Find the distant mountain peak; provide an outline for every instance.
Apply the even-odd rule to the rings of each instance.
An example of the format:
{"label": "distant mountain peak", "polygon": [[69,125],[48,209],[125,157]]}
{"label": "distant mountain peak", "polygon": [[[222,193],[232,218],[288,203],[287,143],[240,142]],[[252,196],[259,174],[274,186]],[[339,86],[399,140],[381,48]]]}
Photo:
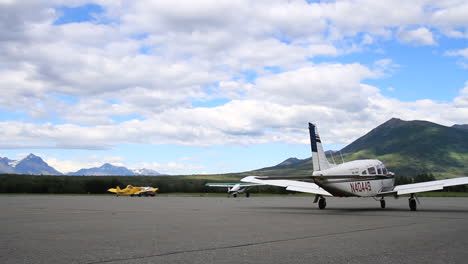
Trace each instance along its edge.
{"label": "distant mountain peak", "polygon": [[10,164],[12,167],[16,167],[19,163],[27,161],[36,161],[40,163],[45,163],[42,159],[41,157],[37,156],[32,153],[29,154],[21,159],[17,160],[11,160]]}
{"label": "distant mountain peak", "polygon": [[109,169],[117,167],[121,167],[119,166],[113,165],[109,163],[104,163],[103,165],[98,168],[107,169]]}
{"label": "distant mountain peak", "polygon": [[33,154],[34,153],[31,153],[24,158],[21,160],[41,160],[42,162],[42,158],[38,156]]}
{"label": "distant mountain peak", "polygon": [[383,127],[389,128],[393,128],[401,126],[407,123],[409,121],[405,121],[401,119],[393,117],[376,128]]}
{"label": "distant mountain peak", "polygon": [[295,157],[290,157],[292,158],[289,158],[278,164],[279,166],[284,165],[288,165],[295,164],[301,161],[302,160],[300,160]]}
{"label": "distant mountain peak", "polygon": [[405,121],[399,118],[393,117],[386,122],[405,122]]}
{"label": "distant mountain peak", "polygon": [[162,175],[156,171],[147,169],[141,169],[131,170],[123,166],[119,166],[113,165],[109,163],[105,163],[99,167],[95,167],[86,169],[81,169],[75,172],[68,173],[68,175],[73,175],[96,176],[126,176],[147,175]]}
{"label": "distant mountain peak", "polygon": [[59,175],[63,174],[58,171],[52,167],[47,164],[42,158],[31,153],[29,155],[20,160],[11,162],[8,164],[14,169],[16,173],[25,174],[34,174]]}

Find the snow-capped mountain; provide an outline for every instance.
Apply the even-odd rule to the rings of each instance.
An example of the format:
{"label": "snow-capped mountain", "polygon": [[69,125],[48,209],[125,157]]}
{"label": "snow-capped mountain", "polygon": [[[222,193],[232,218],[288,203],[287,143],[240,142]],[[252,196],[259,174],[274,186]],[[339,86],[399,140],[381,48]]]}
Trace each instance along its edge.
{"label": "snow-capped mountain", "polygon": [[81,169],[75,172],[68,173],[67,175],[73,175],[96,176],[125,176],[148,175],[153,176],[156,175],[162,175],[156,171],[148,169],[139,169],[131,170],[125,167],[121,166],[117,166],[107,163],[100,167],[96,167],[87,169]]}
{"label": "snow-capped mountain", "polygon": [[31,154],[20,160],[11,160],[7,158],[0,158],[0,173],[26,174],[43,175],[63,175],[61,173],[50,166],[38,156]]}
{"label": "snow-capped mountain", "polygon": [[155,176],[160,175],[164,175],[156,171],[151,169],[147,169],[143,168],[144,169],[133,169],[132,171],[137,175]]}
{"label": "snow-capped mountain", "polygon": [[[6,157],[0,157],[0,174],[22,174],[45,175],[64,175],[47,164],[42,158],[33,154],[30,154],[21,160],[12,160]],[[85,169],[81,169],[75,172],[71,172],[65,175],[69,175],[101,176],[105,175],[114,176],[130,176],[145,175],[150,176],[163,175],[154,170],[148,169],[137,169],[131,170],[122,166],[117,166],[107,163],[106,163],[99,167]]]}
{"label": "snow-capped mountain", "polygon": [[89,176],[110,175],[130,175],[128,176],[136,175],[133,171],[126,168],[127,167],[119,166],[115,166],[111,164],[107,163],[106,163],[102,165],[103,166],[85,169],[81,169],[75,172],[68,173],[68,175],[80,175]]}
{"label": "snow-capped mountain", "polygon": [[15,169],[10,165],[13,161],[5,157],[1,158],[0,159],[0,173],[15,173]]}

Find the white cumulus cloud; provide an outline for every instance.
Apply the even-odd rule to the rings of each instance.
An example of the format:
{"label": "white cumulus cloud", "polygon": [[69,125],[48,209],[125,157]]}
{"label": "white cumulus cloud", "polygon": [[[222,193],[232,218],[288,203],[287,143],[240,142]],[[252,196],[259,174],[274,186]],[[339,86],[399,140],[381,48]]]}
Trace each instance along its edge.
{"label": "white cumulus cloud", "polygon": [[435,45],[436,43],[433,36],[432,32],[428,29],[424,27],[419,27],[419,28],[411,30],[409,30],[403,29],[398,32],[398,37],[400,41],[414,45]]}

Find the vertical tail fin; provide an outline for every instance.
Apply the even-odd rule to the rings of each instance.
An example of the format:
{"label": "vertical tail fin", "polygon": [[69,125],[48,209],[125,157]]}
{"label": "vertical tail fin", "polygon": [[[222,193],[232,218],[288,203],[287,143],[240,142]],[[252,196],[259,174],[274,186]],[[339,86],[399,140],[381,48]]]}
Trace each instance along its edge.
{"label": "vertical tail fin", "polygon": [[118,191],[120,191],[121,190],[119,186],[117,186],[116,189]]}
{"label": "vertical tail fin", "polygon": [[318,133],[317,128],[314,124],[310,123],[309,124],[309,131],[311,144],[312,158],[313,166],[313,170],[316,171],[327,169],[331,167],[329,163],[323,150],[323,147]]}

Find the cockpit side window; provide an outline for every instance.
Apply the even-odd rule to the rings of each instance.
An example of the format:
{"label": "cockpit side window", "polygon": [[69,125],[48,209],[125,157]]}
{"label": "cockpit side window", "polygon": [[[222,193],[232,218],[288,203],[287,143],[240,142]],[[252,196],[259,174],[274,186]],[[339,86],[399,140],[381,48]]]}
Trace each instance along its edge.
{"label": "cockpit side window", "polygon": [[369,174],[376,174],[376,170],[375,167],[370,167],[368,168]]}
{"label": "cockpit side window", "polygon": [[387,169],[385,168],[383,168],[383,174],[386,175],[387,175]]}
{"label": "cockpit side window", "polygon": [[361,173],[361,175],[367,175],[367,170],[363,170]]}
{"label": "cockpit side window", "polygon": [[382,175],[382,169],[380,168],[377,169],[377,174],[380,175]]}

